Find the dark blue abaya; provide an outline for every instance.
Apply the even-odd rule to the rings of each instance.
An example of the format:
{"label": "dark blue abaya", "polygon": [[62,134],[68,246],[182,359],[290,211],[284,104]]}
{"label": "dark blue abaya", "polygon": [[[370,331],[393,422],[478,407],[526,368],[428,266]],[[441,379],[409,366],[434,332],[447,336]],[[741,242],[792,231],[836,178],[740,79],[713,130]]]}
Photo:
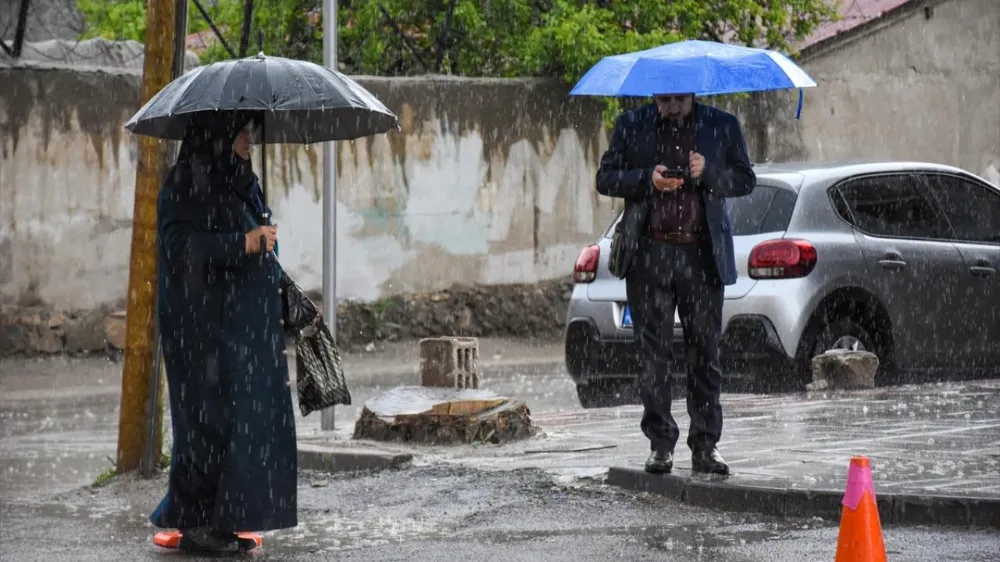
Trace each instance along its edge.
{"label": "dark blue abaya", "polygon": [[245,234],[260,224],[268,224],[269,212],[260,200],[258,183],[248,163],[232,155],[231,143],[248,117],[192,124],[177,163],[169,173],[158,200],[159,251],[158,272],[158,313],[169,391],[173,441],[168,493],[150,517],[157,527],[185,529],[204,527],[221,532],[260,531],[297,526],[297,453],[293,411],[286,358],[279,287],[280,269],[275,260],[245,252]]}

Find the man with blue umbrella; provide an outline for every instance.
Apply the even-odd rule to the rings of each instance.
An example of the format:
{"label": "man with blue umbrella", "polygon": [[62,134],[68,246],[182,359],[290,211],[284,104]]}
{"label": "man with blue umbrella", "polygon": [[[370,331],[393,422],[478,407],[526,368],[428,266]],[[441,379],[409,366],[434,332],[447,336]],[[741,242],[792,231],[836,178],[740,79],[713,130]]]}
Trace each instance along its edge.
{"label": "man with blue umbrella", "polygon": [[692,451],[692,471],[728,475],[730,469],[716,447],[722,432],[721,385],[719,350],[724,286],[736,282],[732,235],[724,198],[748,195],[756,183],[738,121],[733,115],[695,103],[693,94],[655,95],[655,103],[621,115],[616,124],[608,150],[603,155],[597,177],[597,189],[602,195],[625,198],[627,207],[619,227],[626,250],[622,266],[640,363],[640,394],[645,408],[640,427],[651,443],[651,454],[644,467],[650,473],[666,473],[672,469],[674,448],[679,438],[679,429],[671,413],[672,342],[674,310],[678,311],[683,328],[688,367],[687,404],[691,422],[687,442]]}
{"label": "man with blue umbrella", "polygon": [[640,425],[652,448],[644,469],[651,473],[670,473],[680,430],[671,413],[671,385],[674,311],[678,312],[683,328],[688,371],[687,405],[690,421],[687,444],[692,451],[692,471],[728,475],[731,470],[717,449],[723,426],[719,348],[724,287],[735,283],[737,275],[726,199],[751,194],[756,181],[738,119],[729,113],[696,103],[695,96],[816,85],[796,65],[779,53],[702,41],[686,41],[635,53],[606,57],[588,72],[573,89],[573,95],[628,96],[653,96],[654,102],[619,116],[597,174],[596,187],[602,195],[625,199],[625,210],[614,234],[609,265],[611,273],[626,280],[627,297],[638,352],[640,395],[645,408]]}

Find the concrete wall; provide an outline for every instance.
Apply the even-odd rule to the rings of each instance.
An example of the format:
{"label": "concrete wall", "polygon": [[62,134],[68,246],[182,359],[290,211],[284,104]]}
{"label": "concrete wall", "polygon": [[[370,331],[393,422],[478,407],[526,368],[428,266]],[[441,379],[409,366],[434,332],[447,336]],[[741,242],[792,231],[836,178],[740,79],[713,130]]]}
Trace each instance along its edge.
{"label": "concrete wall", "polygon": [[[611,203],[593,192],[594,169],[606,142],[596,103],[567,97],[565,88],[550,82],[529,80],[391,79],[364,78],[360,80],[400,116],[403,133],[340,144],[338,208],[338,294],[344,298],[374,299],[393,293],[433,290],[457,283],[531,282],[568,275],[578,248],[599,236],[613,212]],[[807,53],[803,64],[821,86],[807,91],[802,119],[795,122],[795,93],[756,95],[728,106],[741,117],[754,160],[914,159],[955,164],[1000,183],[1000,5],[994,0],[948,0],[936,3],[930,20],[918,9]],[[137,108],[137,75],[132,72],[0,67],[0,302],[6,305],[40,304],[63,309],[86,309],[122,300],[125,293],[135,170],[135,143],[120,127]],[[308,290],[321,287],[321,153],[317,147],[285,146],[270,150],[269,194],[282,241],[282,261]]]}
{"label": "concrete wall", "polygon": [[[373,299],[392,293],[434,290],[457,283],[531,282],[568,275],[578,249],[602,233],[612,213],[610,200],[599,200],[591,185],[605,141],[598,106],[587,100],[569,98],[561,85],[537,80],[371,79],[360,80],[401,117],[402,132],[338,145],[338,294],[345,298]],[[129,72],[0,67],[0,145],[0,294],[5,304],[53,306],[62,309],[86,309],[118,301],[125,295],[136,158],[134,140],[120,127],[137,108],[137,75]],[[319,289],[322,268],[321,153],[319,147],[279,146],[269,149],[268,192],[281,238],[281,261],[306,289]]]}
{"label": "concrete wall", "polygon": [[[859,158],[933,161],[956,165],[1000,184],[1000,0],[947,0],[914,3],[914,8],[896,17],[889,17],[843,41],[833,40],[832,46],[805,53],[803,65],[820,86],[807,91],[800,132],[806,158],[821,160]],[[927,19],[924,6],[931,8],[931,17]],[[779,151],[773,155],[778,159],[784,155]]]}

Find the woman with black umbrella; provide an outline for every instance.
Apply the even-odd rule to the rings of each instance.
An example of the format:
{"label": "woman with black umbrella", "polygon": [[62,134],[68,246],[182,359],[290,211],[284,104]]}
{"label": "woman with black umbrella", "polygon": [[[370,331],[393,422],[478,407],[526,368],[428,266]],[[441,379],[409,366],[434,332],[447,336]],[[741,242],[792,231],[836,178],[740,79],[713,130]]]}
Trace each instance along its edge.
{"label": "woman with black umbrella", "polygon": [[254,129],[261,116],[248,112],[221,111],[197,114],[190,120],[176,165],[169,171],[158,201],[159,248],[158,309],[174,436],[168,494],[150,517],[155,526],[181,530],[180,548],[191,551],[231,552],[256,547],[258,539],[236,534],[297,526],[297,453],[293,410],[285,351],[279,264],[267,255],[276,250],[277,226],[272,226],[249,158]]}

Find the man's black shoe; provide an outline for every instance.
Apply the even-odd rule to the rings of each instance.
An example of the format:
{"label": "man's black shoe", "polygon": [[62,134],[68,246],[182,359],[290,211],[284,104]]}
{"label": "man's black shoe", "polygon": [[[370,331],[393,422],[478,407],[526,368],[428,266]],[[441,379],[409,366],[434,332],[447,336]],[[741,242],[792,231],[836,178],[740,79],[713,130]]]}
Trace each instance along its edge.
{"label": "man's black shoe", "polygon": [[730,470],[728,465],[715,447],[700,449],[693,450],[692,461],[692,472],[703,473],[722,475],[730,475]]}
{"label": "man's black shoe", "polygon": [[645,472],[653,474],[661,474],[670,473],[673,467],[673,456],[672,452],[666,451],[653,451],[645,463]]}

